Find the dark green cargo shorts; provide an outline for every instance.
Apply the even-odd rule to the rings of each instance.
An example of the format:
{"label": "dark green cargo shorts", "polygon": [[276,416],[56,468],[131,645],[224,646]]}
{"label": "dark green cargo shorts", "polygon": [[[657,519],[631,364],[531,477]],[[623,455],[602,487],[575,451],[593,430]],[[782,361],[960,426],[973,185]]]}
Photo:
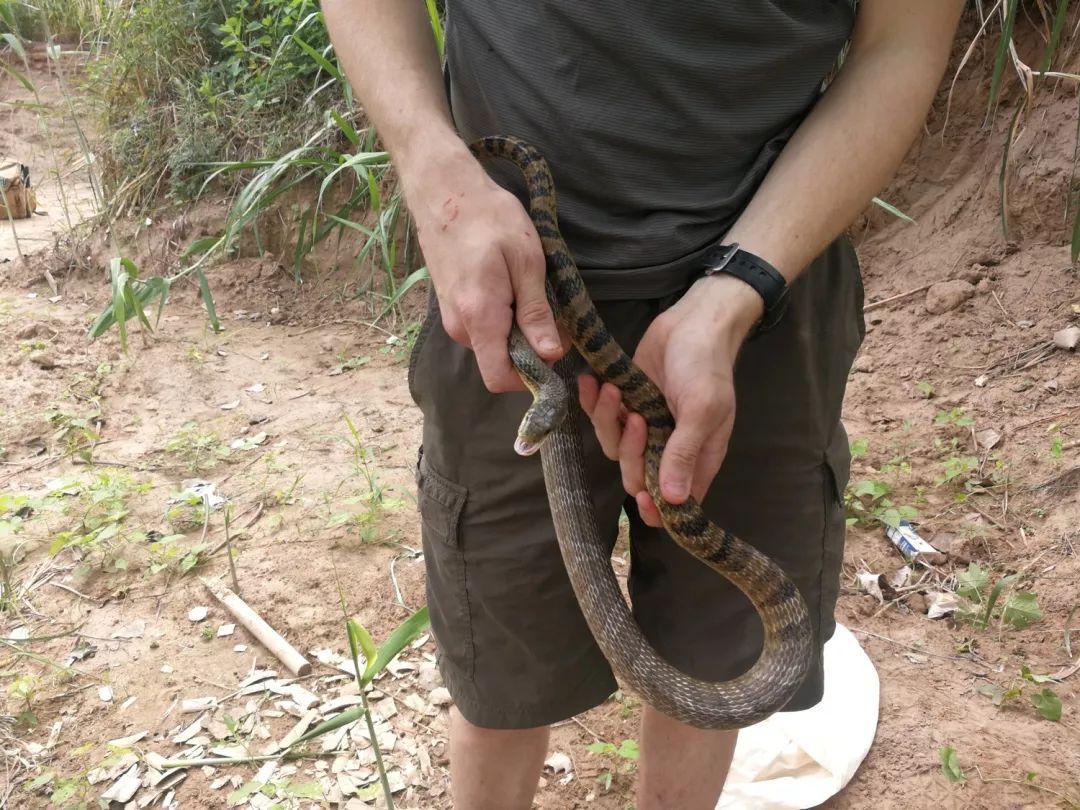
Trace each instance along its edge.
{"label": "dark green cargo shorts", "polygon": [[[580,612],[557,547],[539,457],[522,458],[512,450],[517,427],[530,402],[528,393],[492,395],[485,389],[472,352],[450,340],[443,329],[434,304],[410,362],[409,388],[425,419],[417,478],[429,607],[443,678],[463,716],[478,727],[528,729],[564,719],[602,703],[618,687]],[[713,520],[770,555],[796,581],[809,607],[816,636],[814,665],[787,710],[807,709],[819,701],[823,690],[822,647],[832,634],[845,530],[842,496],[849,470],[848,443],[839,419],[847,376],[863,335],[861,281],[857,259],[847,239],[839,239],[791,287],[789,310],[778,326],[745,345],[735,368],[736,416],[728,454],[703,506]],[[590,422],[582,421],[588,477],[605,541],[614,546],[621,508],[629,516],[631,543],[629,588],[637,621],[658,652],[688,674],[711,680],[732,678],[749,668],[760,653],[763,629],[749,601],[723,578],[678,547],[664,531],[645,526],[622,486],[618,465],[602,456]],[[631,353],[652,319],[677,298],[600,302],[599,311],[620,344]]]}

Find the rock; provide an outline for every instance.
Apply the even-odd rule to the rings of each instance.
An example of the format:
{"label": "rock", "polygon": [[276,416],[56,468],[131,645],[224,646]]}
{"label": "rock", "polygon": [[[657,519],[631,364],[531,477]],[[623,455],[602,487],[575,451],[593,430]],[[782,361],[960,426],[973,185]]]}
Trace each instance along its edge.
{"label": "rock", "polygon": [[992,282],[987,278],[982,278],[976,282],[976,292],[984,294],[989,293],[993,287]]}
{"label": "rock", "polygon": [[924,595],[918,592],[913,592],[907,597],[906,602],[907,606],[915,613],[924,614],[927,612],[928,604]]}
{"label": "rock", "polygon": [[977,284],[987,276],[987,266],[975,262],[969,269],[959,272],[959,278],[973,285]]}
{"label": "rock", "polygon": [[931,314],[941,314],[955,309],[968,300],[975,294],[975,287],[966,281],[958,279],[942,282],[933,285],[927,290],[925,302],[926,310]]}
{"label": "rock", "polygon": [[41,350],[37,350],[30,353],[29,360],[36,365],[46,370],[54,369],[57,365],[55,358],[48,352]]}
{"label": "rock", "polygon": [[40,336],[44,330],[44,326],[39,322],[31,322],[21,326],[16,332],[14,337],[18,340],[27,340]]}
{"label": "rock", "polygon": [[945,552],[952,561],[962,564],[971,563],[975,557],[972,538],[951,532],[940,532],[931,537],[931,544],[940,551]]}
{"label": "rock", "polygon": [[870,373],[874,371],[873,360],[867,355],[861,354],[856,357],[853,366],[853,371],[857,373]]}

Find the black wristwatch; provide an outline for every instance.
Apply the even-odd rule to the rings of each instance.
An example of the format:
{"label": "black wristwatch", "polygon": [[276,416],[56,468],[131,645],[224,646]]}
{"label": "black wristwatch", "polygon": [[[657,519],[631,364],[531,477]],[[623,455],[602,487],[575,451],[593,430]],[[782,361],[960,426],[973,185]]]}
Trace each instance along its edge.
{"label": "black wristwatch", "polygon": [[738,242],[727,245],[718,245],[707,252],[704,258],[705,264],[704,276],[709,276],[724,273],[732,275],[750,285],[761,297],[764,303],[764,314],[749,336],[752,338],[776,325],[781,319],[786,309],[788,293],[788,287],[784,278],[773,266],[763,259],[740,248]]}

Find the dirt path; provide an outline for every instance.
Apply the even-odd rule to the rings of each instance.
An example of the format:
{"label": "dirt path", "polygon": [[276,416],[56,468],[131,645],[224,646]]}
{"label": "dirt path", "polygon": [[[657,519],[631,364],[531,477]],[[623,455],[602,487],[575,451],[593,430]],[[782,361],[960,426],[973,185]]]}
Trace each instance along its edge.
{"label": "dirt path", "polygon": [[[371,329],[364,301],[345,299],[329,280],[299,288],[271,258],[222,264],[211,277],[226,330],[210,333],[191,287],[176,288],[156,336],[132,335],[130,354],[121,353],[115,332],[88,346],[84,333],[105,302],[101,274],[60,276],[55,294],[37,273],[0,263],[0,401],[0,550],[14,559],[2,608],[6,723],[0,727],[11,807],[75,806],[80,795],[92,804],[113,778],[136,766],[135,755],[263,751],[296,726],[356,700],[347,675],[324,663],[298,685],[243,629],[217,635],[232,619],[208,596],[196,577],[227,577],[223,513],[175,499],[193,480],[209,481],[228,504],[241,591],[262,616],[309,656],[348,653],[338,592],[378,641],[425,600],[412,475],[420,424],[404,383],[409,329],[417,310]],[[877,666],[882,682],[880,726],[873,750],[848,788],[827,808],[984,808],[1065,806],[1055,792],[1080,800],[1080,674],[1064,675],[1080,656],[1080,634],[1067,632],[1067,619],[1080,600],[1080,451],[1080,360],[1075,353],[1046,347],[1056,331],[1080,321],[1080,286],[1069,262],[1062,206],[1076,124],[1074,99],[1050,95],[1020,138],[1011,213],[1015,248],[1002,244],[996,208],[997,137],[976,130],[981,101],[957,104],[944,138],[939,110],[886,197],[918,219],[912,227],[873,210],[856,232],[870,302],[950,279],[953,284],[868,309],[868,337],[851,379],[845,414],[866,509],[913,507],[924,536],[953,549],[947,561],[911,573],[920,585],[883,604],[860,587],[858,573],[893,573],[904,564],[879,527],[861,522],[851,527],[838,618],[855,632]],[[447,808],[446,723],[430,639],[423,636],[377,686],[376,709],[401,808]],[[297,796],[316,789],[346,799],[374,781],[370,742],[359,724],[335,742],[345,754],[269,767],[191,768],[174,789],[167,781],[139,792],[184,807],[226,807],[230,792],[256,781],[263,790],[231,797],[239,804],[326,806]],[[573,779],[549,773],[536,802],[541,809],[626,808],[632,801],[632,764],[585,750],[598,737],[616,743],[636,737],[637,701],[622,694],[555,732],[552,749],[570,757]],[[972,560],[996,578],[1020,572],[1017,589],[1034,593],[1042,617],[1021,630],[995,620],[988,629],[925,615],[928,593],[952,590]],[[955,749],[968,781],[962,788],[946,781],[937,757],[945,745]],[[1063,705],[1059,722],[1041,718],[1031,698],[1049,687]],[[999,709],[984,692],[1016,685],[1023,693]],[[239,685],[258,667],[279,675],[238,695]],[[182,700],[217,698],[206,712],[183,714]],[[1025,665],[1035,674],[1062,673],[1060,680],[1037,684],[1020,678]],[[188,618],[199,605],[210,608],[205,621]],[[957,99],[980,95],[961,81]]]}

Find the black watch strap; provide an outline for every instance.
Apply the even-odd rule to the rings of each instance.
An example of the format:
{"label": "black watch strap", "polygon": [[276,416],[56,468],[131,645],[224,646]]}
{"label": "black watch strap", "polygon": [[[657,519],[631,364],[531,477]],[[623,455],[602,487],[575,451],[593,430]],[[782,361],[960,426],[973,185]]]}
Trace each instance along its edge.
{"label": "black watch strap", "polygon": [[752,333],[752,337],[773,327],[782,317],[786,308],[788,289],[786,281],[776,268],[760,257],[741,249],[737,242],[727,245],[720,245],[707,252],[705,256],[705,276],[726,273],[732,275],[750,285],[761,297],[764,303],[764,314]]}

